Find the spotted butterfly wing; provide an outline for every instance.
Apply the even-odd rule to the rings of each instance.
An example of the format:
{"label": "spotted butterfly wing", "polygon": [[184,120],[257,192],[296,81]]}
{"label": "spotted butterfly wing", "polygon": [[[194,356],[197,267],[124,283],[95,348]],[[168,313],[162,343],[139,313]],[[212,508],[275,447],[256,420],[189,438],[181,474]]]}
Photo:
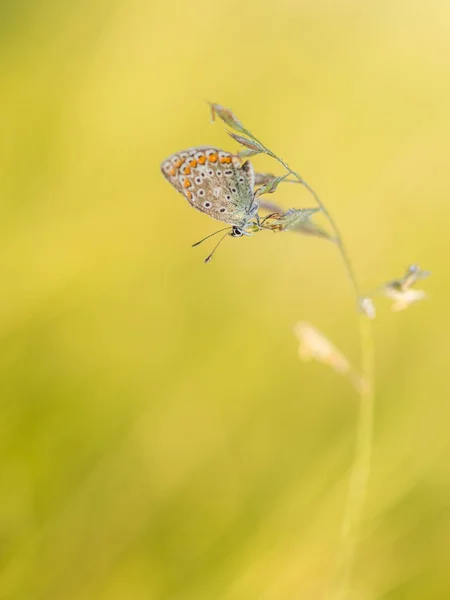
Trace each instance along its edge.
{"label": "spotted butterfly wing", "polygon": [[242,160],[238,157],[227,152],[215,148],[205,147],[196,147],[172,155],[162,163],[161,170],[167,179],[189,202],[196,209],[220,221],[239,227],[243,226],[253,217],[258,207],[254,201],[254,169],[248,161],[242,164]]}

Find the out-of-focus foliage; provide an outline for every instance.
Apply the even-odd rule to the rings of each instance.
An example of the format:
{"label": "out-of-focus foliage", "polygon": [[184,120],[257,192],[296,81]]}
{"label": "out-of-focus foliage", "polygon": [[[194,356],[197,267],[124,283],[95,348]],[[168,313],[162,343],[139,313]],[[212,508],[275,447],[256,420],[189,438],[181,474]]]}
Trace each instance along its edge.
{"label": "out-of-focus foliage", "polygon": [[[0,5],[0,258],[1,264],[0,597],[11,600],[176,600],[323,599],[334,567],[354,439],[357,399],[347,381],[319,364],[301,363],[292,328],[298,320],[311,322],[333,340],[355,366],[359,360],[354,299],[335,245],[313,237],[265,232],[251,238],[226,240],[210,266],[202,264],[208,248],[189,248],[217,226],[185,203],[160,175],[159,164],[169,153],[206,143],[238,151],[220,123],[211,125],[207,99],[231,108],[254,133],[290,163],[318,190],[340,225],[363,288],[370,291],[416,261],[434,273],[423,285],[431,298],[395,315],[382,297],[374,325],[378,362],[375,446],[364,533],[355,571],[355,599],[444,600],[450,598],[449,541],[450,464],[449,275],[450,4],[440,1],[269,0],[215,4],[131,0],[60,2],[31,0]],[[311,206],[311,199],[301,186],[280,186],[274,196],[285,208]],[[281,174],[266,156],[251,158],[257,169]]]}

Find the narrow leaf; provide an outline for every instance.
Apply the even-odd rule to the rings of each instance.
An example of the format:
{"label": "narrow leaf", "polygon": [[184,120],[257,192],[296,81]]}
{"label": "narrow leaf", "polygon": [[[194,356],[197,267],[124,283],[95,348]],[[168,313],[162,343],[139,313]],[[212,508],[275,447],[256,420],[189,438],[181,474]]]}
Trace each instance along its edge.
{"label": "narrow leaf", "polygon": [[209,103],[211,108],[212,121],[214,121],[216,115],[222,120],[229,126],[233,129],[241,132],[245,132],[244,126],[237,118],[232,111],[220,105],[213,103]]}
{"label": "narrow leaf", "polygon": [[241,136],[232,132],[227,131],[228,135],[229,135],[236,141],[240,144],[253,151],[255,151],[259,153],[264,152],[264,150],[259,143],[256,142],[246,137]]}
{"label": "narrow leaf", "polygon": [[276,176],[270,173],[255,173],[255,185],[264,185],[276,179]]}
{"label": "narrow leaf", "polygon": [[242,158],[248,158],[256,155],[262,153],[259,151],[254,150],[246,149],[248,150],[243,150],[238,153],[238,156]]}
{"label": "narrow leaf", "polygon": [[274,193],[276,190],[278,186],[288,175],[289,174],[285,174],[285,175],[271,179],[264,185],[256,191],[255,198],[256,198],[264,194],[270,193]]}

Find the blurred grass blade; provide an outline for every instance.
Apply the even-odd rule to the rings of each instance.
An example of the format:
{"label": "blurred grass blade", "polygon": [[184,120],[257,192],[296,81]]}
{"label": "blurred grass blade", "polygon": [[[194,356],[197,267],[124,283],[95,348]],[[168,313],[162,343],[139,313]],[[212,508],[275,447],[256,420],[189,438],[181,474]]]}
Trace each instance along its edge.
{"label": "blurred grass blade", "polygon": [[303,361],[316,361],[331,367],[334,371],[347,377],[358,393],[365,389],[367,384],[364,378],[350,363],[341,351],[323,334],[316,328],[307,322],[298,322],[294,328],[294,332],[299,342],[299,358]]}
{"label": "blurred grass blade", "polygon": [[329,366],[338,373],[344,374],[348,374],[351,368],[349,362],[343,354],[319,331],[309,323],[305,322],[300,322],[295,326],[294,331],[299,342],[299,357],[305,361],[314,360]]}

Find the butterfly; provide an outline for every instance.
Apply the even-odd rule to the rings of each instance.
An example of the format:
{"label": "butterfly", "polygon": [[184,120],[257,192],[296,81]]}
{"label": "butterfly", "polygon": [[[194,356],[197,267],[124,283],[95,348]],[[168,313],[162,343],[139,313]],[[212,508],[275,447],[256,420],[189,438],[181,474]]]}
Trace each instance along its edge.
{"label": "butterfly", "polygon": [[213,218],[228,224],[231,231],[227,235],[234,237],[239,237],[250,234],[248,229],[257,217],[258,205],[255,199],[255,175],[251,162],[244,162],[237,156],[216,148],[206,146],[192,148],[172,154],[161,165],[161,171],[174,188],[184,196],[191,206]]}

